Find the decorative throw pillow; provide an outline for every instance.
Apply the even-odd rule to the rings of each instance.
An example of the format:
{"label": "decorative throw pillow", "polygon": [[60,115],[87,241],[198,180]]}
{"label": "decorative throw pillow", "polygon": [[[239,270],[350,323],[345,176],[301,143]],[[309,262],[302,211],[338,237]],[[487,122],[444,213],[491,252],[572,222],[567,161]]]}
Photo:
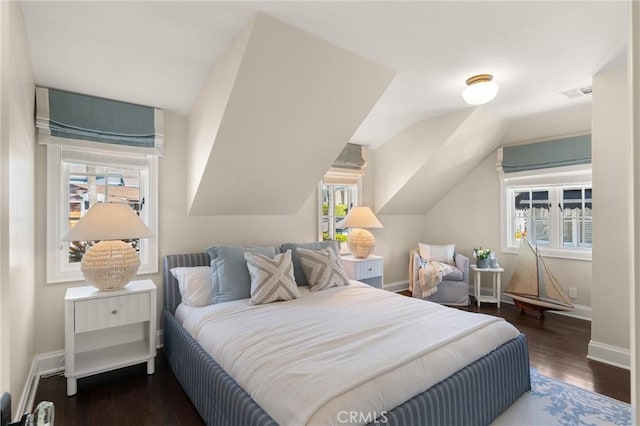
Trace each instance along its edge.
{"label": "decorative throw pillow", "polygon": [[211,276],[211,268],[208,266],[201,266],[199,267],[177,267],[170,270],[171,274],[175,277],[178,282],[180,294],[182,298],[182,302],[186,305],[196,307],[209,305],[213,303],[213,289]]}
{"label": "decorative throw pillow", "polygon": [[304,274],[298,251],[298,249],[320,250],[322,249],[329,248],[333,249],[336,255],[340,256],[340,243],[337,241],[332,240],[328,241],[320,241],[305,243],[285,243],[280,246],[280,251],[284,253],[288,250],[292,250],[292,259],[294,267],[294,277],[298,286],[308,286],[309,284]]}
{"label": "decorative throw pillow", "polygon": [[251,293],[250,304],[254,305],[259,304],[265,304],[281,300],[284,301],[294,299],[300,297],[293,273],[293,265],[290,250],[285,253],[277,254],[272,258],[256,253],[246,252],[244,255],[251,278]]}
{"label": "decorative throw pillow", "polygon": [[302,265],[303,270],[311,291],[318,291],[338,286],[349,285],[349,279],[343,269],[340,258],[331,248],[327,248],[320,250],[311,250],[298,248],[298,252]]}
{"label": "decorative throw pillow", "polygon": [[420,257],[425,261],[429,262],[433,261],[451,264],[455,264],[454,258],[455,248],[455,244],[451,244],[442,246],[419,243],[419,249]]}

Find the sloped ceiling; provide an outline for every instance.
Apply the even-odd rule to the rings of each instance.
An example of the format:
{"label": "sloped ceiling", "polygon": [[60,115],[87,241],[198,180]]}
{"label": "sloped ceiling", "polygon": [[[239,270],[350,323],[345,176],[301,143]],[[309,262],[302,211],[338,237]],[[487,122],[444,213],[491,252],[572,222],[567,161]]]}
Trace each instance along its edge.
{"label": "sloped ceiling", "polygon": [[189,117],[189,211],[191,215],[228,214],[296,214],[367,115],[395,74],[389,69],[264,14],[260,13],[214,65]]}
{"label": "sloped ceiling", "polygon": [[490,110],[479,107],[440,117],[419,122],[411,126],[375,151],[375,211],[380,214],[426,214],[444,195],[450,191],[469,173],[503,142],[507,129],[507,120]]}

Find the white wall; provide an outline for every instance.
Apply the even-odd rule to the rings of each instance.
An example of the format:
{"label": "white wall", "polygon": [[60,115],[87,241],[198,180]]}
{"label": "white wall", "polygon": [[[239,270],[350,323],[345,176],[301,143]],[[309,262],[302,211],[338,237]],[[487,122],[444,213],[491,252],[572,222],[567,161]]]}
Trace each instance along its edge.
{"label": "white wall", "polygon": [[630,126],[628,112],[628,89],[626,67],[603,71],[593,77],[593,118],[592,141],[593,171],[593,202],[596,207],[593,214],[593,251],[592,326],[591,341],[589,345],[589,357],[596,359],[607,358],[621,364],[629,365],[629,313],[631,253],[630,216],[632,209],[631,189],[632,169],[632,146],[630,142]]}
{"label": "white wall", "polygon": [[[159,204],[159,247],[160,255],[194,252],[202,252],[205,247],[214,244],[243,244],[274,245],[289,241],[294,242],[312,241],[317,238],[317,193],[310,194],[300,212],[291,215],[255,216],[187,216],[187,171],[189,167],[186,153],[187,133],[187,118],[176,114],[165,113],[165,133],[164,156],[160,159]],[[64,293],[68,287],[83,285],[83,283],[45,284],[45,247],[39,247],[37,266],[38,273],[36,321],[36,353],[44,353],[64,349]],[[38,147],[37,159],[38,169],[38,221],[37,236],[39,241],[45,241],[46,183],[45,161],[46,148]],[[160,313],[163,304],[161,274],[148,275],[158,287]]]}
{"label": "white wall", "polygon": [[8,39],[9,31],[9,3],[0,1],[0,392],[9,388],[10,367],[9,362],[10,303],[9,296],[9,241],[8,237],[9,225],[9,217],[8,213],[9,203],[9,190],[10,186],[8,177],[9,155],[9,138],[9,116],[8,112],[9,102],[9,80],[8,76],[9,60],[9,43]]}
{"label": "white wall", "polygon": [[551,139],[562,135],[583,134],[590,131],[592,118],[591,103],[579,103],[575,106],[571,105],[572,100],[567,100],[568,105],[565,109],[554,111],[548,111],[531,116],[514,118],[510,121],[510,125],[505,138],[505,145],[523,142]]}
{"label": "white wall", "polygon": [[1,359],[2,365],[0,383],[13,394],[14,411],[21,396],[34,353],[34,299],[35,295],[34,256],[35,247],[34,232],[35,204],[34,167],[35,131],[33,119],[34,103],[34,80],[23,18],[19,2],[3,3],[1,7],[2,37],[2,92],[2,129],[1,133],[2,153],[2,218],[1,247],[2,255],[0,293],[2,309]]}
{"label": "white wall", "polygon": [[631,422],[638,424],[640,417],[640,359],[640,325],[637,321],[640,317],[640,234],[639,230],[640,222],[640,185],[636,184],[640,181],[640,2],[632,2],[630,6],[631,10],[630,19],[629,62],[632,105],[630,112],[632,127],[633,161],[634,185],[634,232],[634,274],[631,284],[631,352],[632,356],[631,369],[631,403],[635,414]]}

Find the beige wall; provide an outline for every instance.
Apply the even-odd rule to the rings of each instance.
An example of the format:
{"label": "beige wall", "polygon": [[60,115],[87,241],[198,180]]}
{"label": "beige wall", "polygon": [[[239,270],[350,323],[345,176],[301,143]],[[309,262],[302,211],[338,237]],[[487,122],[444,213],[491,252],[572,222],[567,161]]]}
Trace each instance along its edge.
{"label": "beige wall", "polygon": [[33,122],[34,100],[34,80],[22,12],[18,2],[3,2],[0,9],[2,49],[1,75],[2,119],[1,141],[2,145],[2,230],[0,234],[2,256],[0,289],[2,324],[0,345],[1,379],[2,389],[12,392],[14,411],[20,399],[34,354],[34,299],[35,295],[34,260],[34,218],[35,214],[34,197],[34,163],[35,131]]}
{"label": "beige wall", "polygon": [[[640,419],[640,364],[640,325],[637,321],[640,317],[640,194],[640,185],[634,184],[634,191],[634,275],[631,284],[631,353],[632,357],[631,368],[631,402],[635,415],[632,420],[637,424]],[[633,150],[633,163],[634,182],[640,182],[640,55],[640,2],[631,2],[631,17],[629,51],[629,63],[631,87],[632,107],[630,112],[633,132],[632,138]]]}
{"label": "beige wall", "polygon": [[[187,216],[187,172],[188,168],[186,148],[187,122],[186,117],[165,112],[165,135],[164,156],[160,159],[159,204],[159,249],[161,257],[168,254],[199,252],[211,244],[243,244],[274,245],[289,241],[296,242],[312,241],[317,238],[317,193],[310,194],[301,210],[290,215],[268,216]],[[36,353],[44,353],[64,349],[64,293],[68,287],[82,285],[82,283],[45,284],[45,249],[43,243],[39,247],[37,267],[38,273],[36,327]],[[45,241],[46,181],[46,148],[38,147],[37,159],[38,169],[38,220],[37,236],[39,241]],[[159,273],[147,276],[159,287],[159,307],[162,307],[162,279]]]}
{"label": "beige wall", "polygon": [[599,358],[603,356],[601,345],[610,345],[613,352],[630,348],[629,333],[629,290],[631,261],[630,248],[631,241],[630,230],[632,159],[632,149],[629,130],[627,71],[623,68],[604,71],[593,77],[593,120],[592,143],[593,167],[593,203],[597,206],[594,210],[593,233],[592,339],[589,347],[589,356]]}

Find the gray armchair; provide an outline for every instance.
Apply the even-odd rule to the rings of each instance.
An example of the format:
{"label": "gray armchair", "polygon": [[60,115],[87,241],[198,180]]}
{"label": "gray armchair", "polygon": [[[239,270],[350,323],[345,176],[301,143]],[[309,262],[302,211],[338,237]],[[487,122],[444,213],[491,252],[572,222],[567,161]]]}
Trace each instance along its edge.
{"label": "gray armchair", "polygon": [[410,262],[412,266],[409,272],[410,288],[412,288],[412,297],[423,299],[442,304],[456,306],[469,306],[469,258],[459,253],[455,253],[454,256],[456,270],[442,278],[444,279],[439,283],[437,292],[426,298],[422,297],[422,289],[419,279],[419,270],[423,262],[417,249],[413,249],[410,254]]}

